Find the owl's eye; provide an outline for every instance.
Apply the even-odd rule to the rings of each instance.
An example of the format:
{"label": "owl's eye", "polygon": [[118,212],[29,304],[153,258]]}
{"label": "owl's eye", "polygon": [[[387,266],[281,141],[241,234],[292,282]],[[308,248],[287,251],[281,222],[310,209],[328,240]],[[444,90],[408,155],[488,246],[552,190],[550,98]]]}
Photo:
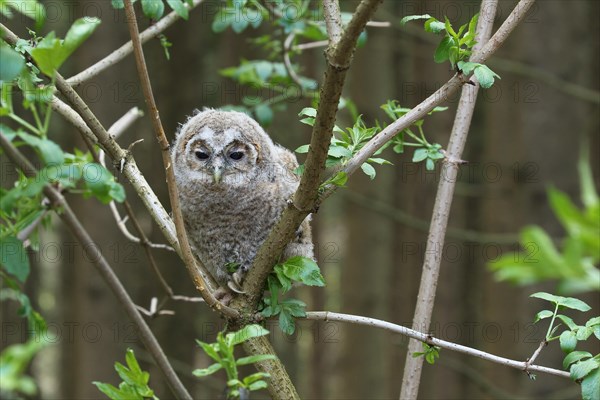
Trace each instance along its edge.
{"label": "owl's eye", "polygon": [[197,158],[201,160],[205,160],[209,158],[209,155],[206,153],[202,151],[196,151],[195,154]]}
{"label": "owl's eye", "polygon": [[243,158],[244,154],[244,153],[240,151],[235,151],[237,152],[233,152],[230,154],[230,158],[234,160],[239,160]]}

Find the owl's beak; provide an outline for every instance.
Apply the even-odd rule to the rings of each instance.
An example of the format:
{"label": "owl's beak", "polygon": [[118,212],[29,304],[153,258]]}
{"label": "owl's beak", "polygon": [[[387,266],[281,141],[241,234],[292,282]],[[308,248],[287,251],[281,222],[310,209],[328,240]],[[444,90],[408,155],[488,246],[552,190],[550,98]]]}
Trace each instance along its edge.
{"label": "owl's beak", "polygon": [[222,173],[221,167],[217,166],[214,167],[213,178],[213,182],[216,184],[220,183],[221,179]]}

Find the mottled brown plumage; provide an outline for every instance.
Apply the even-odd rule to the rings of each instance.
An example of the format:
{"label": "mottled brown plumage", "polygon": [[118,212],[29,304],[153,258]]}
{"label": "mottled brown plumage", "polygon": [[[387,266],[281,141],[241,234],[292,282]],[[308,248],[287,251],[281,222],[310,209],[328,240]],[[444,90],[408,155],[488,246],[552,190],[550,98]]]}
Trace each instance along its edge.
{"label": "mottled brown plumage", "polygon": [[[179,130],[171,153],[181,208],[190,242],[195,252],[220,284],[238,291],[244,274],[249,268],[257,252],[298,186],[299,180],[293,171],[298,165],[294,153],[274,143],[257,122],[243,113],[212,110],[205,110],[191,117]],[[283,260],[294,256],[314,257],[310,226],[308,217],[302,224],[295,241],[289,244],[282,255]],[[228,271],[228,267],[240,265],[235,275]]]}

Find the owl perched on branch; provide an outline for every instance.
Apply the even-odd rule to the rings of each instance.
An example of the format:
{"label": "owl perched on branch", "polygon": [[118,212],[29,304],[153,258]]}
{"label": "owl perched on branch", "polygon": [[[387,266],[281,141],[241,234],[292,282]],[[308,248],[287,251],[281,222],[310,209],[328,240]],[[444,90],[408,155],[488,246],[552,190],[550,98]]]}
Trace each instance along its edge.
{"label": "owl perched on branch", "polygon": [[[181,210],[192,249],[220,284],[239,293],[244,274],[248,271],[258,250],[279,218],[298,186],[299,180],[294,171],[298,164],[293,153],[274,143],[258,123],[243,113],[210,109],[194,114],[178,131],[171,155],[177,187],[179,192]],[[288,244],[282,256],[282,260],[295,256],[314,258],[309,216],[301,225],[294,241]]]}

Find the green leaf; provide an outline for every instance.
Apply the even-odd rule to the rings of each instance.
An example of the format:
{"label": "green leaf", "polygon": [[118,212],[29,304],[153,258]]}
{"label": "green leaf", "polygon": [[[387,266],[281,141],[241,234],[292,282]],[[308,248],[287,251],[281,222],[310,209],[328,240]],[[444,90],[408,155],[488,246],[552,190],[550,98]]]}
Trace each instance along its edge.
{"label": "green leaf", "polygon": [[595,400],[600,399],[600,369],[596,368],[593,372],[589,373],[581,383],[582,397],[583,400]]}
{"label": "green leaf", "polygon": [[464,75],[470,75],[473,70],[483,64],[479,64],[481,63],[468,62],[461,61],[457,63],[458,68],[462,71]]}
{"label": "green leaf", "polygon": [[474,71],[475,76],[479,82],[482,88],[488,89],[492,86],[496,78],[500,79],[500,76],[498,75],[488,67],[485,65],[481,65],[476,67]]}
{"label": "green leaf", "polygon": [[262,379],[267,379],[271,377],[272,376],[268,373],[262,372],[257,372],[248,376],[243,379],[243,383],[246,385],[250,385],[252,383]]}
{"label": "green leaf", "polygon": [[293,280],[309,286],[325,286],[325,282],[320,272],[318,265],[311,259],[305,257],[297,256],[285,261],[282,265],[282,269],[286,276]]}
{"label": "green leaf", "polygon": [[406,16],[400,20],[400,25],[404,25],[409,22],[415,20],[426,19],[430,19],[432,18],[431,15],[427,14],[422,14],[424,15],[414,15]]}
{"label": "green leaf", "polygon": [[189,16],[189,12],[181,0],[167,0],[167,3],[170,7],[172,9],[181,17],[185,20],[188,20]]}
{"label": "green leaf", "polygon": [[376,175],[376,171],[374,167],[366,162],[361,165],[361,170],[372,180],[374,179]]}
{"label": "green leaf", "polygon": [[69,30],[63,42],[56,38],[54,32],[50,32],[31,52],[31,56],[36,62],[40,70],[45,74],[52,77],[54,73],[75,50],[89,37],[101,22],[98,18],[92,17],[84,17],[76,20]]}
{"label": "green leaf", "polygon": [[434,61],[437,63],[442,63],[450,59],[450,51],[452,47],[456,45],[455,41],[452,37],[446,36],[442,40],[436,49],[434,56]]}
{"label": "green leaf", "polygon": [[572,319],[564,315],[558,314],[557,317],[558,318],[566,324],[570,330],[572,330],[578,326],[576,325]]}
{"label": "green leaf", "polygon": [[570,365],[574,363],[582,360],[586,358],[591,358],[592,354],[588,352],[584,351],[574,351],[566,355],[563,361],[563,368],[567,369]]}
{"label": "green leaf", "polygon": [[534,318],[534,323],[536,323],[541,320],[547,318],[551,317],[555,314],[551,311],[547,310],[544,310],[537,313],[535,319]]}
{"label": "green leaf", "polygon": [[455,37],[459,36],[457,34],[452,27],[452,26],[448,18],[446,16],[445,19],[445,27],[448,34],[454,37]]}
{"label": "green leaf", "polygon": [[309,117],[316,118],[317,112],[318,111],[314,108],[310,107],[305,107],[307,108],[302,109],[298,115],[300,117],[305,116]]}
{"label": "green leaf", "polygon": [[196,339],[196,343],[203,349],[205,353],[215,361],[219,363],[221,362],[221,358],[217,351],[215,347],[217,346],[217,345],[206,343]]}
{"label": "green leaf", "polygon": [[18,132],[20,138],[29,145],[35,148],[39,153],[45,164],[59,165],[64,163],[64,154],[61,148],[54,142],[48,139],[40,138],[22,131]]}
{"label": "green leaf", "polygon": [[[25,61],[21,55],[4,42],[2,41],[0,44],[0,58],[3,62],[0,62],[0,81],[5,82],[10,82],[19,75],[25,64]],[[5,90],[4,86],[1,90]]]}
{"label": "green leaf", "polygon": [[339,187],[343,187],[346,183],[348,179],[348,176],[346,172],[342,171],[340,171],[335,175],[327,181],[329,183]]}
{"label": "green leaf", "polygon": [[255,113],[259,122],[263,125],[268,125],[272,123],[273,118],[274,114],[271,108],[268,104],[262,103],[255,108]]}
{"label": "green leaf", "polygon": [[568,353],[572,352],[575,348],[577,344],[577,340],[576,335],[574,332],[570,331],[565,331],[559,336],[560,346],[563,351],[563,352]]}
{"label": "green leaf", "polygon": [[588,311],[592,308],[584,302],[578,299],[569,297],[565,297],[554,295],[544,292],[538,292],[529,296],[532,297],[537,298],[549,301],[560,306],[581,311],[584,312]]}
{"label": "green leaf", "polygon": [[445,31],[445,24],[432,17],[424,23],[424,28],[426,32],[430,32],[436,34]]}
{"label": "green leaf", "polygon": [[116,9],[123,9],[124,7],[124,0],[111,0],[112,7]]}
{"label": "green leaf", "polygon": [[419,162],[425,160],[428,156],[428,150],[425,148],[419,148],[415,150],[413,157],[412,162]]}
{"label": "green leaf", "polygon": [[300,300],[294,299],[286,299],[281,302],[281,307],[292,316],[297,317],[306,317],[306,310],[305,312],[306,304]]}
{"label": "green leaf", "polygon": [[207,376],[212,374],[218,371],[223,368],[223,365],[219,364],[220,363],[215,363],[206,368],[202,369],[197,369],[192,372],[194,376],[200,377]]}
{"label": "green leaf", "polygon": [[237,360],[236,363],[238,366],[251,364],[269,360],[273,360],[277,358],[274,355],[270,354],[264,354],[260,355],[256,355],[244,357]]}
{"label": "green leaf", "polygon": [[164,5],[163,0],[141,0],[142,8],[144,15],[149,18],[155,20],[159,20],[162,16],[164,12]]}
{"label": "green leaf", "polygon": [[253,391],[264,389],[266,389],[268,386],[267,382],[261,380],[259,381],[254,382],[248,386],[248,390]]}
{"label": "green leaf", "polygon": [[288,311],[282,309],[281,313],[279,315],[279,324],[280,328],[284,333],[288,335],[292,335],[295,331],[295,323],[294,319]]}
{"label": "green leaf", "polygon": [[123,393],[117,388],[110,384],[94,381],[91,383],[93,384],[103,393],[109,398],[115,400],[120,399],[118,400],[123,399],[125,398]]}
{"label": "green leaf", "polygon": [[0,263],[7,272],[17,278],[20,282],[24,283],[30,272],[30,268],[28,256],[22,242],[17,238],[13,236],[4,237],[0,244]]}
{"label": "green leaf", "polygon": [[295,150],[296,153],[303,154],[307,153],[309,150],[310,145],[306,144],[308,145],[303,145],[299,147]]}
{"label": "green leaf", "polygon": [[101,165],[96,163],[89,163],[85,165],[83,172],[83,177],[86,187],[90,192],[94,196],[100,201],[105,204],[107,204],[112,200],[118,201],[120,202],[124,200],[125,194],[123,187],[115,181],[111,173]]}
{"label": "green leaf", "polygon": [[572,365],[571,364],[570,373],[571,379],[575,380],[582,379],[592,371],[599,368],[600,364],[598,360],[594,358],[591,358],[584,361],[580,361]]}
{"label": "green leaf", "polygon": [[240,330],[234,333],[230,333],[226,335],[229,345],[235,345],[240,344],[252,338],[268,335],[269,331],[261,326],[257,324],[252,324],[246,326]]}

